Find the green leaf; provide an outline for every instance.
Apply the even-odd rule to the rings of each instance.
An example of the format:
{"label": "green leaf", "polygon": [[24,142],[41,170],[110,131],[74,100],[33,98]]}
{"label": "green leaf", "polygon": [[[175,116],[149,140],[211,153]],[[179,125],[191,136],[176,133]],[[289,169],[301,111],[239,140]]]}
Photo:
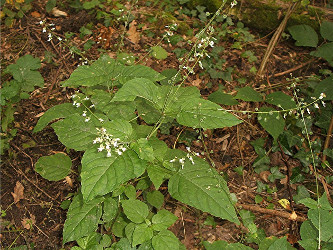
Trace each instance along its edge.
{"label": "green leaf", "polygon": [[66,118],[73,114],[78,112],[78,108],[77,108],[71,103],[64,103],[51,107],[53,108],[48,109],[38,121],[33,131],[35,133],[40,131],[47,126],[47,124],[54,120],[61,118]]}
{"label": "green leaf", "polygon": [[223,93],[223,92],[219,90],[214,92],[208,96],[208,100],[209,100],[218,104],[227,105],[235,105],[239,104],[237,100],[233,99],[233,96],[229,94]]}
{"label": "green leaf", "polygon": [[310,198],[310,194],[305,186],[301,185],[299,186],[297,186],[297,194],[295,195],[293,195],[293,200],[297,203],[299,203],[299,201],[305,198]]}
{"label": "green leaf", "polygon": [[136,225],[136,226],[133,233],[133,237],[132,246],[136,246],[145,242],[148,241],[153,238],[153,229],[146,224],[145,223],[143,224]]}
{"label": "green leaf", "polygon": [[[125,227],[131,222],[127,218],[123,213],[120,213],[119,217],[118,215],[112,227],[112,233],[117,237],[121,237],[119,238],[125,237]],[[132,249],[130,248],[126,248],[123,250]]]}
{"label": "green leaf", "polygon": [[162,60],[167,58],[168,54],[166,50],[160,46],[155,46],[151,48],[152,53],[153,57],[154,57],[159,60]]}
{"label": "green leaf", "polygon": [[136,78],[134,79],[129,81],[125,83],[123,87],[117,92],[112,100],[112,102],[119,101],[134,101],[136,97],[140,97],[145,99],[146,100],[154,107],[158,109],[161,109],[161,96],[160,92],[158,88],[151,80],[144,78]]}
{"label": "green leaf", "polygon": [[113,249],[116,250],[136,250],[136,247],[134,247],[132,248],[130,243],[128,239],[126,238],[121,238],[118,242],[114,243],[111,248],[113,250]]}
{"label": "green leaf", "polygon": [[231,114],[227,112],[222,110],[220,106],[214,103],[207,100],[201,99],[190,99],[183,103],[181,110],[177,116],[177,122],[183,125],[195,128],[200,128],[209,129],[229,127],[239,124],[241,121]]}
{"label": "green leaf", "polygon": [[271,246],[269,246],[268,250],[279,250],[284,249],[289,250],[296,249],[292,247],[289,242],[288,242],[286,237],[282,237],[284,238],[281,238],[273,242]]}
{"label": "green leaf", "polygon": [[[321,93],[323,93],[327,96],[322,99],[325,100],[333,100],[333,77],[327,77],[327,78],[323,80],[317,85],[316,85],[314,93],[315,97],[319,97]],[[333,43],[332,44],[333,46]]]}
{"label": "green leaf", "polygon": [[155,159],[154,154],[153,148],[152,147],[149,143],[149,141],[145,138],[141,138],[135,142],[131,144],[131,148],[137,153],[140,159],[146,160],[151,162]]}
{"label": "green leaf", "polygon": [[73,87],[86,86],[94,86],[98,85],[107,86],[113,86],[123,84],[131,79],[136,78],[144,77],[153,81],[157,81],[166,78],[160,74],[152,69],[148,67],[142,65],[138,65],[126,66],[119,62],[111,58],[107,55],[103,55],[97,60],[89,66],[80,66],[75,70],[67,81],[63,83],[63,86]]}
{"label": "green leaf", "polygon": [[153,229],[157,231],[162,231],[168,228],[172,225],[177,221],[178,217],[173,214],[170,212],[164,209],[159,211],[158,211],[156,215],[153,216],[152,221],[153,225]]}
{"label": "green leaf", "polygon": [[321,24],[320,31],[320,32],[323,38],[329,40],[329,41],[333,41],[333,22],[325,21]]}
{"label": "green leaf", "polygon": [[288,28],[288,29],[294,40],[296,40],[295,46],[303,46],[316,47],[318,43],[318,36],[314,29],[311,26],[307,25],[295,25]]}
{"label": "green leaf", "polygon": [[160,186],[164,181],[165,180],[171,177],[171,176],[168,170],[167,172],[164,168],[158,165],[148,165],[147,169],[148,175],[155,187],[155,189],[159,189]]}
{"label": "green leaf", "polygon": [[285,177],[286,176],[279,171],[279,167],[277,166],[273,167],[271,167],[270,172],[272,173],[268,176],[268,180],[271,182],[273,182],[277,179],[281,179]]}
{"label": "green leaf", "polygon": [[101,239],[102,238],[100,234],[96,232],[94,232],[89,235],[89,236],[81,238],[82,239],[77,240],[78,245],[82,248],[80,249],[94,249],[98,244],[99,246],[99,242]]}
{"label": "green leaf", "polygon": [[44,156],[38,159],[38,160],[35,165],[35,171],[38,173],[44,178],[50,181],[58,181],[66,177],[70,172],[71,166],[72,166],[72,162],[70,158],[66,155],[61,153],[59,153],[49,156]]}
{"label": "green leaf", "polygon": [[311,52],[310,55],[312,55],[318,57],[324,58],[332,67],[333,65],[333,42],[331,42],[329,43],[323,44],[322,46],[318,47],[316,51]]}
{"label": "green leaf", "polygon": [[277,91],[272,93],[267,96],[265,101],[270,104],[272,104],[282,108],[283,109],[292,109],[296,108],[296,104],[292,97],[280,91]]}
{"label": "green leaf", "polygon": [[136,193],[136,188],[132,185],[128,185],[124,187],[124,193],[127,197],[129,199],[136,199],[137,194]]}
{"label": "green leaf", "polygon": [[259,102],[262,101],[262,96],[252,88],[248,86],[247,86],[238,90],[237,95],[233,98],[238,99],[245,101]]}
{"label": "green leaf", "polygon": [[103,195],[115,190],[117,188],[122,184],[133,178],[141,176],[145,170],[146,165],[145,161],[139,159],[136,153],[129,149],[122,154],[123,155],[114,154],[110,157],[106,157],[105,152],[98,152],[97,145],[88,149],[83,156],[82,161],[82,170],[81,174],[82,190],[83,196],[85,200],[89,200],[99,195]]}
{"label": "green leaf", "polygon": [[52,124],[51,126],[55,131],[57,135],[59,140],[67,147],[73,149],[77,151],[83,151],[92,146],[93,140],[97,137],[97,133],[94,125],[91,121],[85,122],[83,117],[78,114],[74,114],[69,116],[65,119]]}
{"label": "green leaf", "polygon": [[318,244],[317,240],[318,236],[318,231],[311,222],[311,221],[308,220],[303,222],[300,229],[300,233],[302,240],[298,242],[306,249],[317,249]]}
{"label": "green leaf", "polygon": [[170,178],[168,186],[170,195],[174,198],[186,204],[190,205],[203,211],[238,224],[239,222],[232,203],[231,203],[229,190],[224,179],[220,176],[216,170],[211,168],[205,160],[195,157],[195,164],[191,164],[189,161],[185,161],[185,166]]}
{"label": "green leaf", "polygon": [[83,3],[83,8],[88,10],[89,9],[96,8],[94,7],[100,4],[100,1],[98,0],[93,0],[91,1],[87,1]]}
{"label": "green leaf", "polygon": [[144,203],[138,200],[123,200],[122,202],[122,206],[124,210],[124,212],[128,219],[135,223],[140,223],[144,222],[149,213],[148,206]]}
{"label": "green leaf", "polygon": [[172,232],[167,230],[164,230],[160,232],[155,236],[153,237],[152,242],[154,249],[163,250],[178,250],[180,247],[180,243],[178,239]]}
{"label": "green leaf", "polygon": [[274,109],[269,107],[263,107],[258,110],[261,112],[265,112],[263,113],[258,114],[258,120],[260,124],[268,133],[272,135],[275,141],[284,130],[285,122],[280,113],[272,112],[277,110]]}
{"label": "green leaf", "polygon": [[164,200],[164,195],[160,192],[156,190],[150,191],[152,192],[147,193],[147,199],[148,203],[155,207],[155,208],[160,209],[160,208],[163,204]]}
{"label": "green leaf", "polygon": [[114,219],[116,215],[118,210],[118,206],[117,202],[114,198],[110,197],[109,197],[105,199],[103,205],[103,213],[102,220],[105,222],[110,222]]}
{"label": "green leaf", "polygon": [[63,234],[63,241],[64,245],[67,242],[77,240],[85,236],[87,236],[91,233],[96,231],[98,226],[99,221],[102,214],[102,208],[100,205],[104,199],[102,198],[98,198],[85,203],[84,204],[82,194],[77,194],[79,195],[75,196],[70,206],[67,214],[67,218],[64,225]]}
{"label": "green leaf", "polygon": [[133,130],[131,125],[128,121],[121,119],[115,119],[113,120],[108,122],[104,122],[103,124],[103,128],[105,128],[108,134],[111,134],[113,138],[118,138],[122,141],[127,141],[131,137]]}
{"label": "green leaf", "polygon": [[36,70],[40,68],[41,64],[39,58],[35,58],[30,55],[26,55],[22,57],[21,57],[17,60],[15,64],[13,64],[9,65],[4,72],[12,74],[15,80],[19,82],[20,82],[22,91],[30,92],[34,90],[34,86],[42,87],[44,83],[44,80],[40,73]]}

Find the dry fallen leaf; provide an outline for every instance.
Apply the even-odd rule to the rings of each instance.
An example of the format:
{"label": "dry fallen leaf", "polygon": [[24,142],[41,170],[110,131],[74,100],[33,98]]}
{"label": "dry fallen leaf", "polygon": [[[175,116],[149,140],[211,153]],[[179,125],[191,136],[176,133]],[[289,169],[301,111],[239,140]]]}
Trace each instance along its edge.
{"label": "dry fallen leaf", "polygon": [[66,175],[65,180],[70,187],[72,188],[73,187],[73,183],[72,179],[68,176],[67,177]]}
{"label": "dry fallen leaf", "polygon": [[289,218],[292,220],[296,221],[297,217],[298,217],[295,211],[293,211]]}
{"label": "dry fallen leaf", "polygon": [[16,185],[14,188],[14,192],[11,192],[12,195],[14,199],[14,203],[16,203],[20,201],[22,199],[24,199],[24,188],[22,184],[18,181],[17,180]]}
{"label": "dry fallen leaf", "polygon": [[21,222],[24,228],[29,230],[30,229],[32,228],[32,225],[36,223],[36,220],[34,214],[33,216],[32,214],[30,219],[26,218],[24,218]]}
{"label": "dry fallen leaf", "polygon": [[32,17],[37,18],[41,17],[41,14],[39,12],[35,11],[34,11],[30,13]]}
{"label": "dry fallen leaf", "polygon": [[55,7],[55,8],[52,9],[51,14],[55,16],[56,17],[64,16],[66,17],[69,15],[65,12],[60,10]]}
{"label": "dry fallen leaf", "polygon": [[128,33],[128,38],[131,42],[135,44],[138,43],[138,42],[140,38],[140,34],[141,33],[137,32],[136,27],[136,22],[135,20],[130,24],[129,29],[127,33]]}

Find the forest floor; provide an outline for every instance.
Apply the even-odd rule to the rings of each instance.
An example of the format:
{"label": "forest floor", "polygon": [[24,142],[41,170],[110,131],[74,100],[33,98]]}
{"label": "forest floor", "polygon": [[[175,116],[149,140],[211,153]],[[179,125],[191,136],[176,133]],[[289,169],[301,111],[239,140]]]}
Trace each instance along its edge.
{"label": "forest floor", "polygon": [[[60,207],[61,203],[77,191],[79,180],[75,173],[71,173],[65,180],[55,182],[47,181],[34,171],[34,165],[40,157],[58,152],[65,152],[66,148],[58,140],[51,126],[38,133],[32,132],[40,116],[47,110],[57,104],[69,102],[73,90],[61,87],[61,82],[67,79],[84,59],[95,60],[104,52],[115,58],[117,50],[115,45],[123,32],[123,25],[106,27],[88,10],[58,7],[66,13],[46,13],[45,8],[46,1],[32,1],[32,9],[10,27],[1,24],[1,65],[2,69],[13,63],[21,56],[30,54],[41,59],[42,65],[40,71],[45,81],[45,86],[32,92],[29,99],[20,101],[16,106],[15,119],[12,127],[17,129],[17,134],[10,142],[10,147],[1,160],[1,231],[0,238],[2,248],[12,248],[24,245],[26,249],[60,249],[62,245],[62,231],[67,212]],[[252,206],[258,228],[262,228],[267,236],[288,236],[288,241],[298,248],[300,222],[293,221],[258,209],[270,207],[277,211],[289,212],[277,201],[291,198],[286,180],[288,174],[284,156],[279,152],[270,153],[270,166],[277,166],[284,177],[270,182],[268,177],[271,173],[267,170],[257,174],[252,166],[257,155],[250,143],[259,138],[268,138],[266,144],[271,144],[272,140],[254,117],[248,118],[246,114],[242,124],[229,128],[206,131],[205,144],[218,171],[224,173],[231,193],[236,193],[239,203]],[[221,84],[225,86],[225,91],[230,93],[240,86],[239,78],[246,78],[246,84],[266,93],[271,91],[267,86],[286,86],[290,72],[294,77],[316,75],[326,64],[318,59],[312,60],[307,49],[294,46],[294,41],[282,39],[275,48],[266,69],[266,76],[259,80],[250,71],[251,67],[259,68],[271,36],[260,35],[254,30],[249,30],[255,39],[245,44],[246,50],[251,50],[258,60],[252,63],[240,55],[243,51],[232,47],[233,39],[221,39],[215,44],[225,48],[221,56],[225,61],[224,68],[230,67],[234,68],[230,80],[212,79],[199,68],[199,73],[186,79],[185,85],[197,86],[204,97],[217,90]],[[148,6],[140,1],[132,10],[134,19],[125,37],[123,51],[132,54],[144,64],[159,72],[171,68],[178,69],[179,62],[174,52],[176,48],[189,48],[185,40],[192,39],[189,33],[184,32],[181,36],[184,40],[173,45],[162,43],[162,47],[169,53],[165,60],[157,60],[150,56],[145,56],[149,48],[159,43],[165,23],[160,23],[159,16],[163,10],[161,6]],[[200,243],[204,241],[225,240],[229,242],[241,242],[247,232],[244,227],[216,218],[213,227],[207,219],[208,215],[185,205],[167,196],[163,207],[175,214],[179,219],[170,229],[188,249],[202,249]],[[168,135],[159,135],[171,147],[177,140],[177,147],[185,149],[187,144],[197,152],[205,151],[202,142],[196,140],[195,131],[188,130],[178,139],[183,127],[173,126]],[[56,37],[50,41],[39,21],[54,25],[54,34],[63,39],[69,31],[73,34],[69,45],[61,47]],[[183,17],[182,21],[190,27],[194,34],[199,30],[197,17]],[[241,102],[232,109],[253,110],[261,106],[257,103]],[[256,203],[258,181],[268,186],[272,193],[261,192],[262,201]],[[68,151],[76,170],[80,164],[81,152]],[[307,209],[303,204],[294,204],[293,208],[300,217],[306,217]],[[287,157],[288,164],[294,167],[302,165],[298,159]],[[303,183],[314,183],[314,176],[307,174]],[[74,47],[83,54],[84,58],[70,52]],[[296,195],[297,184],[291,184],[291,192]],[[2,82],[9,80],[11,76],[2,73]],[[94,41],[89,49],[84,48],[88,41]],[[234,170],[238,167],[243,167],[242,174]],[[67,244],[64,249],[68,249],[74,244]],[[81,27],[94,27],[85,31]],[[324,139],[326,135],[314,134]],[[162,185],[161,190],[166,189],[166,185]],[[175,10],[175,17],[180,18]]]}

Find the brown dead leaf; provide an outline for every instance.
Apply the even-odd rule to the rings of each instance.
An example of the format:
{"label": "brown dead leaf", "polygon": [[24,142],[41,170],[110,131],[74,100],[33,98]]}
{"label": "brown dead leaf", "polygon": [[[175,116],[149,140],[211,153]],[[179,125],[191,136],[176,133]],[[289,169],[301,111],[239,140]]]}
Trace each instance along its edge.
{"label": "brown dead leaf", "polygon": [[140,34],[141,33],[137,32],[136,26],[137,22],[134,20],[133,20],[129,27],[129,29],[127,33],[128,33],[128,38],[131,42],[135,44],[138,43],[138,42],[140,38]]}
{"label": "brown dead leaf", "polygon": [[55,8],[52,9],[51,14],[56,17],[64,16],[67,17],[68,15],[66,12],[62,11],[55,7]]}
{"label": "brown dead leaf", "polygon": [[290,219],[296,221],[297,217],[298,217],[295,211],[294,210],[290,216]]}
{"label": "brown dead leaf", "polygon": [[66,176],[65,179],[66,183],[72,188],[73,187],[73,183],[72,179],[68,176]]}
{"label": "brown dead leaf", "polygon": [[11,192],[12,195],[14,199],[14,203],[16,204],[18,202],[22,199],[24,199],[24,186],[18,181],[17,180],[16,185],[14,188],[14,192]]}
{"label": "brown dead leaf", "polygon": [[199,77],[198,75],[197,79],[192,81],[192,86],[195,86],[199,88],[202,81],[203,80],[199,78]]}
{"label": "brown dead leaf", "polygon": [[24,218],[21,222],[24,228],[29,230],[33,227],[31,226],[36,223],[36,220],[34,215],[32,215],[31,214],[30,219],[26,218]]}
{"label": "brown dead leaf", "polygon": [[30,13],[32,17],[36,18],[40,18],[41,16],[41,14],[39,13],[40,12],[34,11]]}
{"label": "brown dead leaf", "polygon": [[265,182],[269,182],[268,177],[271,173],[268,171],[262,171],[259,175],[261,179],[265,181]]}

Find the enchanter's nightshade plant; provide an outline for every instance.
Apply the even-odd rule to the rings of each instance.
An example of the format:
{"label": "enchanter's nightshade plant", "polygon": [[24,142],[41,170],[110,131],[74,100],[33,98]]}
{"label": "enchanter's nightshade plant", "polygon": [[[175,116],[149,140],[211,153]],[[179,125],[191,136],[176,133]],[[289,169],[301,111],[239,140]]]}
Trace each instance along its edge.
{"label": "enchanter's nightshade plant", "polygon": [[[202,98],[197,87],[185,87],[173,84],[162,85],[158,83],[165,77],[150,68],[140,65],[126,66],[107,56],[103,56],[89,66],[79,66],[62,86],[80,88],[72,97],[73,103],[60,104],[48,110],[39,120],[34,130],[36,132],[40,131],[50,122],[56,120],[52,125],[60,141],[69,149],[83,151],[81,177],[81,189],[70,205],[66,222],[64,226],[64,243],[90,236],[97,228],[99,224],[111,225],[111,232],[119,237],[126,237],[133,247],[148,241],[153,245],[159,244],[160,238],[171,239],[179,245],[177,238],[166,229],[174,222],[174,218],[165,224],[153,219],[162,211],[172,217],[171,213],[161,210],[151,218],[147,215],[154,202],[136,200],[136,195],[128,195],[125,190],[130,184],[135,186],[140,178],[151,184],[150,189],[158,190],[162,183],[168,179],[168,190],[173,198],[219,217],[237,223],[238,221],[225,180],[203,159],[192,153],[170,148],[162,141],[157,138],[156,133],[161,124],[175,120],[181,125],[204,129],[213,129],[237,125],[241,122],[233,115],[221,109],[219,105]],[[121,216],[125,222],[123,235],[113,228]],[[116,202],[112,216],[105,216],[111,212],[101,208],[107,207]],[[126,209],[127,202],[136,202],[136,206]],[[146,236],[145,241],[136,237],[144,232]]]}

